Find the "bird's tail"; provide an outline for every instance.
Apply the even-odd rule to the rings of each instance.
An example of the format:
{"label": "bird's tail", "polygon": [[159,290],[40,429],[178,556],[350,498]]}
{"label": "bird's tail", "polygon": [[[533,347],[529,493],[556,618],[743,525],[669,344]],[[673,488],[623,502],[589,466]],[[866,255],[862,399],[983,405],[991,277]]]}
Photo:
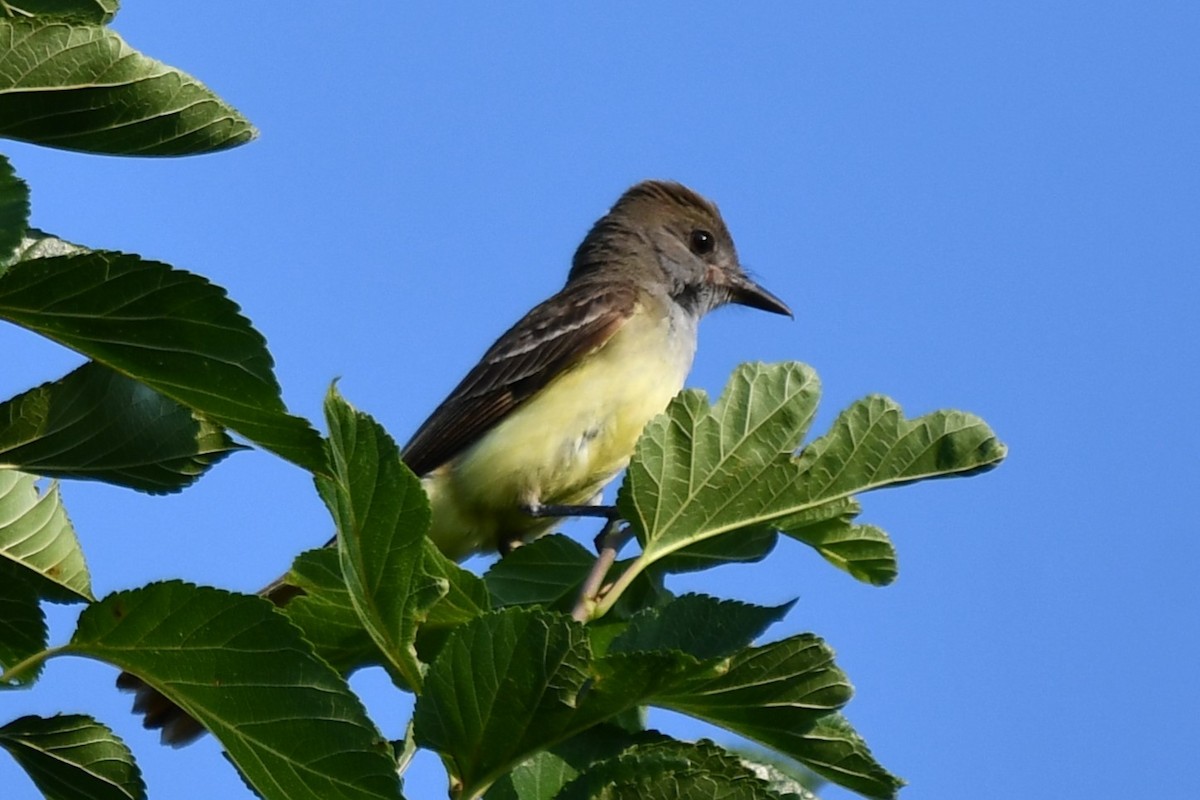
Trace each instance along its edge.
{"label": "bird's tail", "polygon": [[[135,693],[133,712],[142,715],[144,727],[152,730],[161,728],[161,742],[178,748],[191,743],[207,732],[204,726],[164,695],[141,678],[129,672],[122,672],[115,681],[118,689]],[[304,593],[302,589],[286,582],[283,576],[258,593],[279,607],[284,606],[295,597]]]}

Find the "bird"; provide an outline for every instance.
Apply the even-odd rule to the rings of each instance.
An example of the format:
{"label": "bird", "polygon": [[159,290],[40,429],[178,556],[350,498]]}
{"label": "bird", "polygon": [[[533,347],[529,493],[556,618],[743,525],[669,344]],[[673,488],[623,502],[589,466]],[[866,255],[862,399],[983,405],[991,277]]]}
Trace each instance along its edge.
{"label": "bird", "polygon": [[[604,488],[627,466],[641,431],[683,387],[696,353],[698,323],[707,313],[731,303],[791,317],[793,313],[783,301],[750,278],[739,261],[733,239],[716,205],[677,181],[647,180],[630,187],[591,228],[574,254],[565,286],[536,306],[499,337],[400,450],[402,460],[420,479],[432,508],[429,536],[444,554],[458,561],[478,552],[504,553],[549,531],[563,516],[615,516],[615,508],[598,505]],[[163,742],[178,746],[194,740],[205,729],[137,676],[123,673],[117,686],[137,692],[134,709],[145,714],[145,727],[162,729]],[[282,579],[262,590],[265,597],[282,606],[300,591]]]}

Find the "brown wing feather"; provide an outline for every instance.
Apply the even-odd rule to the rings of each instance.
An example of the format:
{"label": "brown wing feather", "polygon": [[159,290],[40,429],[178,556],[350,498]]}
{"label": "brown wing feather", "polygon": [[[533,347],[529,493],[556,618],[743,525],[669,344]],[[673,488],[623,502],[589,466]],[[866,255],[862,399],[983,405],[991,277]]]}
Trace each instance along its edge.
{"label": "brown wing feather", "polygon": [[406,464],[418,475],[427,474],[462,452],[561,372],[608,341],[633,312],[637,301],[636,289],[627,285],[602,284],[592,281],[576,281],[536,307],[497,340],[478,363],[414,434],[401,453]]}

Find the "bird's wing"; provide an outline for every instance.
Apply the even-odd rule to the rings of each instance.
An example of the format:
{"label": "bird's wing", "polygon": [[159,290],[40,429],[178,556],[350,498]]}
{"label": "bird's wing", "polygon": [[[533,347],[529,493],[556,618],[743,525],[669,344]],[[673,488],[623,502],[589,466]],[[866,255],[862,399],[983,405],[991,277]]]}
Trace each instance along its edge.
{"label": "bird's wing", "polygon": [[588,281],[575,282],[535,308],[496,341],[480,361],[422,425],[401,452],[404,462],[418,475],[424,475],[449,461],[476,441],[560,373],[607,342],[634,312],[638,300],[636,288],[626,285],[601,285]]}

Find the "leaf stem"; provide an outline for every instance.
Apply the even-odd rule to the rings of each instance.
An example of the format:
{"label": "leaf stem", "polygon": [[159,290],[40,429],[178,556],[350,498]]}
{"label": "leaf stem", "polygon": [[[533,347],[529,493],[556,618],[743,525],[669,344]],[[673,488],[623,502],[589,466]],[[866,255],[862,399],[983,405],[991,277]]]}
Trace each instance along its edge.
{"label": "leaf stem", "polygon": [[597,619],[608,613],[623,593],[636,578],[650,563],[643,554],[633,560],[612,585],[598,597],[594,600],[588,619]]}
{"label": "leaf stem", "polygon": [[66,650],[67,646],[61,645],[40,651],[13,665],[7,670],[0,674],[0,684],[11,684],[18,680],[24,672],[34,669],[44,661]]}
{"label": "leaf stem", "polygon": [[599,547],[598,556],[581,587],[576,604],[571,615],[576,621],[584,623],[591,619],[597,608],[597,603],[601,598],[602,583],[614,563],[618,553],[632,536],[632,530],[628,525],[615,529],[621,520],[614,518],[608,522],[597,537],[596,541]]}

